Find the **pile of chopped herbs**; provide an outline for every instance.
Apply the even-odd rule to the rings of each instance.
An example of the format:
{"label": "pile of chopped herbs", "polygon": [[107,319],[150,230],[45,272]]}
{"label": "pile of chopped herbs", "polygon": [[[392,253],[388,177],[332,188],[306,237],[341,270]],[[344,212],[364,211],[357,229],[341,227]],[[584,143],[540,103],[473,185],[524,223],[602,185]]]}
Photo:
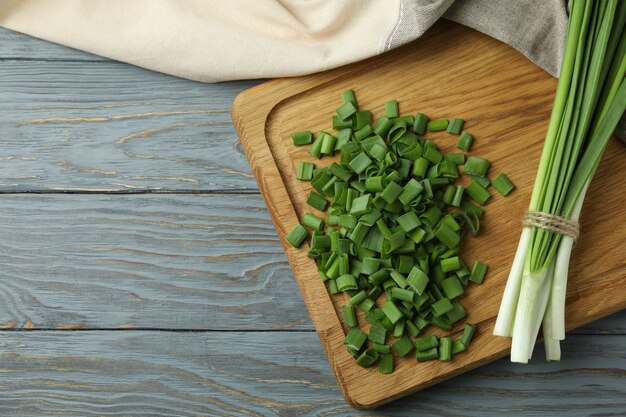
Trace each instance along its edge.
{"label": "pile of chopped herbs", "polygon": [[[373,123],[372,112],[359,110],[354,92],[349,89],[342,94],[343,102],[332,119],[333,134],[323,131],[314,136],[309,130],[291,134],[295,146],[310,145],[309,154],[318,159],[340,152],[340,161],[318,169],[313,162],[298,162],[297,178],[311,183],[313,190],[307,198],[308,205],[327,216],[306,213],[299,224],[286,236],[286,241],[298,248],[311,234],[308,256],[315,260],[321,277],[331,294],[344,297],[346,304],[342,307],[343,323],[348,329],[344,344],[360,366],[371,367],[378,362],[380,373],[393,373],[393,353],[402,358],[415,349],[417,361],[439,360],[450,361],[453,355],[466,349],[475,331],[473,324],[465,324],[461,338],[427,336],[414,339],[430,325],[448,331],[466,316],[466,311],[459,301],[469,283],[482,284],[488,266],[476,259],[470,270],[459,254],[460,244],[466,232],[474,236],[478,233],[484,205],[491,197],[490,186],[505,197],[515,187],[502,172],[491,181],[488,177],[490,162],[486,159],[461,153],[443,153],[434,142],[423,137],[427,131],[445,131],[458,137],[456,148],[469,153],[474,137],[463,129],[464,120],[459,118],[431,120],[424,114],[400,116],[397,101],[388,101],[385,106],[386,114]],[[459,168],[472,179],[467,188],[456,183],[461,175]],[[358,322],[357,309],[362,311],[368,326]]]}

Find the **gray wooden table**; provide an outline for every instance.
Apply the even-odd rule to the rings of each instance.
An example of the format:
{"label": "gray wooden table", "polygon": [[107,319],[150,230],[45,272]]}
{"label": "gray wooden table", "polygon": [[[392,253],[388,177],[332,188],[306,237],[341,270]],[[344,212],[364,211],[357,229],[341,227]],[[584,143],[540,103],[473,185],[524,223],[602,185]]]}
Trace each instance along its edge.
{"label": "gray wooden table", "polygon": [[80,415],[89,416],[321,415],[326,416],[382,415],[485,416],[519,415],[626,416],[626,315],[625,311],[570,333],[563,347],[565,359],[559,363],[544,363],[542,348],[528,367],[513,365],[504,359],[371,412],[357,412],[346,405],[339,393],[247,163],[230,122],[229,110],[235,95],[257,82],[240,82],[205,85],[133,67],[0,29],[0,329],[0,416]]}

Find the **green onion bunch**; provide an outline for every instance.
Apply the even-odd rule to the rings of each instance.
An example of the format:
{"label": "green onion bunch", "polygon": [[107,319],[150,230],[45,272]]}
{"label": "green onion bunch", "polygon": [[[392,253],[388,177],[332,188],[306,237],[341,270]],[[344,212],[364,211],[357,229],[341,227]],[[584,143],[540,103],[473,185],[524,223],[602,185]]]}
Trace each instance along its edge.
{"label": "green onion bunch", "polygon": [[[594,174],[607,143],[626,108],[626,0],[572,0],[566,44],[557,90],[528,212],[550,214],[566,220],[578,221],[587,187]],[[526,363],[530,358],[542,323],[547,360],[560,360],[560,342],[565,336],[565,299],[569,260],[574,240],[574,236],[565,236],[542,227],[524,227],[503,297],[494,331],[494,335],[512,337],[511,361]]]}
{"label": "green onion bunch", "polygon": [[[474,136],[463,130],[464,120],[459,118],[431,120],[424,114],[400,116],[397,101],[387,101],[384,115],[374,123],[371,111],[359,110],[354,92],[349,90],[342,94],[343,102],[331,120],[335,135],[324,131],[316,135],[306,131],[291,134],[295,146],[310,145],[309,154],[318,159],[340,152],[340,160],[318,169],[313,162],[299,161],[296,173],[298,180],[309,181],[312,189],[306,203],[319,212],[306,213],[285,239],[297,248],[310,236],[308,256],[315,260],[320,276],[331,294],[346,301],[341,310],[347,332],[344,344],[360,366],[370,367],[377,363],[381,373],[392,373],[394,357],[404,357],[414,350],[416,360],[420,362],[435,359],[446,361],[466,349],[474,333],[474,325],[466,324],[460,338],[426,336],[413,340],[430,325],[449,331],[466,316],[466,311],[459,301],[469,283],[481,284],[487,273],[487,265],[477,260],[469,269],[458,253],[462,239],[466,234],[477,235],[483,213],[481,206],[491,199],[490,185],[503,196],[515,189],[513,183],[502,173],[491,181],[488,177],[490,162],[486,159],[461,153],[443,153],[435,142],[425,137],[426,132],[446,131],[458,138],[456,145],[459,150],[469,152]],[[460,171],[472,179],[468,186],[459,185]]]}

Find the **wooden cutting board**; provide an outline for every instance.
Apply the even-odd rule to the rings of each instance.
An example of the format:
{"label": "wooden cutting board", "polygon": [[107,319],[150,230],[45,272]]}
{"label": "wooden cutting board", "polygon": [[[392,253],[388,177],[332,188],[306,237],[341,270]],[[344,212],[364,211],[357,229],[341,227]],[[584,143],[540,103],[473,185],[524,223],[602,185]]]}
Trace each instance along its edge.
{"label": "wooden cutting board", "polygon": [[[492,336],[493,325],[521,229],[521,218],[528,204],[557,81],[509,46],[473,30],[448,22],[440,22],[416,42],[381,56],[333,70],[308,76],[273,80],[241,93],[233,105],[232,114],[234,123],[284,247],[306,304],[341,390],[349,404],[358,408],[372,408],[507,355],[510,347],[510,340]],[[472,153],[492,160],[490,177],[504,171],[518,187],[507,199],[496,194],[488,204],[479,237],[464,240],[461,254],[469,265],[478,258],[491,266],[484,284],[469,286],[461,302],[468,311],[467,321],[477,324],[478,332],[469,349],[451,362],[416,363],[413,354],[396,361],[396,371],[390,375],[381,375],[376,367],[365,369],[358,366],[343,346],[344,330],[336,312],[348,301],[342,296],[331,297],[319,277],[313,260],[306,257],[306,249],[293,249],[283,238],[311,208],[305,204],[311,185],[296,179],[297,161],[312,161],[305,147],[293,147],[289,134],[302,130],[318,131],[330,128],[331,115],[342,102],[339,94],[349,88],[354,88],[360,108],[372,110],[376,118],[384,113],[384,103],[392,98],[399,101],[401,114],[425,113],[432,118],[463,117],[466,121],[465,129],[476,136]],[[588,194],[581,221],[581,236],[572,256],[567,304],[567,328],[573,328],[626,308],[626,201],[626,148],[620,141],[612,140]],[[426,135],[434,139],[445,152],[452,152],[457,138],[444,132]],[[325,167],[334,160],[328,157],[314,163]],[[429,333],[445,334],[430,328]]]}

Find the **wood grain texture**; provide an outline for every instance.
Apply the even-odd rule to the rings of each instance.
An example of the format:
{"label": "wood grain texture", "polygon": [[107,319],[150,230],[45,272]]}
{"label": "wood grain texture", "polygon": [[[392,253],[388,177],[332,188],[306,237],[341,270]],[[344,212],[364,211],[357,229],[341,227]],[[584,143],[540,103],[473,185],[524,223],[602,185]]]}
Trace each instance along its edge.
{"label": "wood grain texture", "polygon": [[[153,328],[176,329],[312,329],[278,239],[259,195],[68,195],[12,194],[0,196],[0,229],[3,235],[0,246],[0,327],[29,328]],[[276,314],[275,305],[280,305],[281,314]]]}
{"label": "wood grain texture", "polygon": [[39,39],[1,27],[0,28],[0,60],[39,61],[58,61],[103,62],[110,61],[109,59],[50,42]]}
{"label": "wood grain texture", "polygon": [[0,120],[3,142],[0,152],[0,191],[49,190],[95,191],[190,190],[258,190],[232,127],[229,111],[233,99],[242,87],[254,85],[258,82],[206,84],[185,80],[115,62],[60,62],[0,61]]}
{"label": "wood grain texture", "polygon": [[[0,332],[0,415],[7,416],[78,415],[83,416],[264,416],[314,416],[341,417],[354,416],[355,412],[342,400],[315,333],[272,332],[269,339],[265,333],[106,332],[95,331],[57,332]],[[626,356],[623,349],[626,336],[612,336],[594,342],[583,336],[574,336],[564,347],[564,361],[548,364],[536,359],[527,366],[514,367],[506,360],[501,360],[372,412],[358,413],[365,416],[468,416],[497,417],[504,415],[543,416],[547,415],[588,416],[618,416],[626,406]]]}
{"label": "wood grain texture", "polygon": [[[557,81],[526,60],[510,47],[477,32],[448,22],[439,24],[418,42],[380,57],[321,74],[270,82],[239,95],[233,107],[233,118],[256,177],[285,248],[311,316],[347,401],[356,408],[374,407],[506,355],[510,340],[492,336],[492,328],[520,232],[519,224],[528,202]],[[375,117],[382,115],[385,101],[394,98],[400,102],[402,114],[423,112],[434,118],[459,116],[468,121],[464,127],[477,137],[472,152],[491,160],[491,173],[505,171],[519,189],[506,200],[495,195],[489,205],[480,236],[465,245],[463,255],[467,263],[479,258],[491,266],[489,277],[483,285],[469,290],[463,298],[470,322],[479,324],[480,332],[473,342],[474,349],[450,363],[441,362],[417,364],[413,357],[403,358],[393,375],[382,376],[374,369],[361,369],[343,347],[344,333],[335,312],[347,301],[342,297],[330,298],[305,250],[294,249],[284,241],[284,237],[308,208],[305,201],[311,184],[296,180],[297,161],[307,159],[306,149],[290,146],[290,132],[302,130],[320,131],[328,128],[334,109],[342,105],[339,94],[347,88],[354,88],[361,108],[373,110]],[[624,145],[615,141],[609,145],[603,164],[591,186],[582,217],[582,236],[573,252],[570,268],[567,327],[576,327],[626,307],[626,263],[623,242],[626,236],[620,209],[626,188],[621,180],[626,174]],[[456,137],[440,132],[430,136],[447,152],[453,151]]]}

